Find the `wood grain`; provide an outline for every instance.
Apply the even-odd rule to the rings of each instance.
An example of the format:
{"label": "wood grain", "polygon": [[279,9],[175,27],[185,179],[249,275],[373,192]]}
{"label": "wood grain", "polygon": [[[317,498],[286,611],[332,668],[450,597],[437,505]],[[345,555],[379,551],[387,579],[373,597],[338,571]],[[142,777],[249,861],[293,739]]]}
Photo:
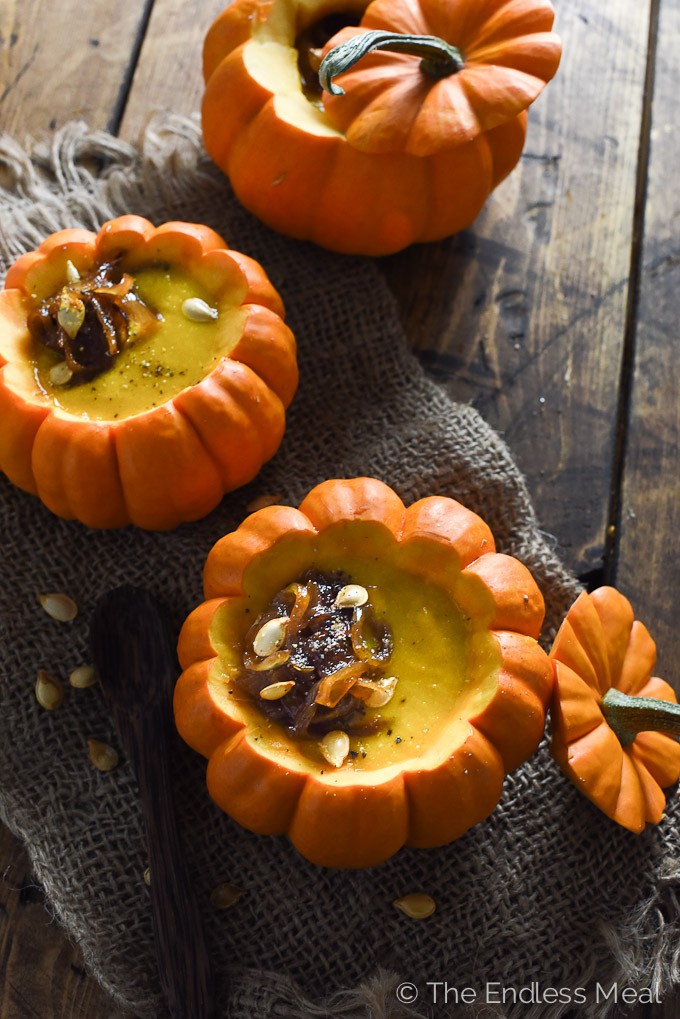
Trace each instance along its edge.
{"label": "wood grain", "polygon": [[203,92],[202,51],[204,37],[212,22],[227,4],[224,0],[202,0],[200,7],[177,0],[156,0],[138,62],[120,129],[121,137],[132,142],[137,141],[150,118],[171,114],[190,115],[199,112]]}
{"label": "wood grain", "polygon": [[656,639],[659,656],[658,671],[680,692],[680,635],[678,625],[680,608],[680,574],[675,557],[680,520],[680,359],[678,355],[678,295],[680,291],[680,185],[676,171],[678,156],[677,126],[678,92],[677,55],[680,44],[680,6],[672,3],[661,6],[654,92],[649,173],[642,254],[642,268],[632,364],[634,381],[626,441],[616,571],[617,584],[634,604]]}
{"label": "wood grain", "polygon": [[563,61],[555,78],[530,110],[528,139],[520,166],[495,193],[472,228],[455,238],[393,257],[386,268],[412,342],[455,399],[472,402],[492,426],[504,436],[527,480],[543,529],[556,536],[564,561],[580,575],[596,575],[602,565],[614,449],[618,384],[624,330],[650,2],[624,4],[619,0],[558,0],[556,27],[563,40]]}
{"label": "wood grain", "polygon": [[2,0],[0,7],[0,117],[3,129],[21,141],[26,136],[44,136],[69,119],[82,117],[92,129],[106,129],[116,120],[116,108],[126,100],[128,76],[133,65],[137,41],[144,28],[147,3],[119,3],[114,6],[101,3],[56,3],[52,0]]}

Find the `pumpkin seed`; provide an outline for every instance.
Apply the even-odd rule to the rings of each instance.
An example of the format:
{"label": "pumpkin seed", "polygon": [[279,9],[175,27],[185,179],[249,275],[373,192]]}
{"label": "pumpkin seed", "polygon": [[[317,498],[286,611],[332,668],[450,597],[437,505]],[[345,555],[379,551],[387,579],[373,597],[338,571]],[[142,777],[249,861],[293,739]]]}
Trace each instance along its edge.
{"label": "pumpkin seed", "polygon": [[97,676],[95,670],[92,666],[85,665],[76,668],[69,674],[69,682],[74,688],[83,689],[94,685],[97,681]]}
{"label": "pumpkin seed", "polygon": [[58,621],[65,622],[73,620],[77,614],[78,609],[76,603],[68,595],[59,593],[38,594],[37,600],[48,615]]}
{"label": "pumpkin seed", "polygon": [[182,306],[183,313],[189,320],[197,322],[207,322],[216,320],[218,317],[218,310],[213,308],[200,298],[190,298],[185,300]]}
{"label": "pumpkin seed", "polygon": [[398,680],[398,677],[388,677],[375,681],[360,679],[357,682],[357,686],[370,692],[363,702],[369,707],[381,707],[387,704],[392,698],[394,694]]}
{"label": "pumpkin seed", "polygon": [[67,260],[66,265],[66,278],[69,283],[74,283],[79,282],[81,278],[79,272],[71,260]]}
{"label": "pumpkin seed", "polygon": [[35,690],[36,699],[41,706],[47,710],[56,710],[61,704],[64,697],[64,690],[60,681],[44,669],[40,669],[37,675]]}
{"label": "pumpkin seed", "polygon": [[273,683],[260,690],[259,694],[260,698],[270,701],[278,700],[284,696],[296,685],[294,680],[282,681]]}
{"label": "pumpkin seed", "polygon": [[360,585],[351,584],[343,587],[338,593],[334,603],[334,607],[339,609],[360,607],[368,602],[368,593],[367,589]]}
{"label": "pumpkin seed", "polygon": [[336,768],[340,767],[345,761],[349,753],[350,745],[349,737],[347,733],[341,730],[333,730],[328,733],[320,740],[318,745],[321,752],[325,759]]}
{"label": "pumpkin seed", "polygon": [[49,375],[49,380],[52,385],[56,386],[65,385],[71,380],[73,373],[66,361],[61,361],[50,370]]}
{"label": "pumpkin seed", "polygon": [[266,507],[280,503],[282,496],[278,495],[268,495],[264,494],[257,497],[246,505],[246,512],[253,512]]}
{"label": "pumpkin seed", "polygon": [[253,650],[258,657],[265,658],[279,650],[285,638],[287,626],[289,622],[289,618],[284,616],[271,619],[266,622],[256,634],[253,640]]}
{"label": "pumpkin seed", "polygon": [[231,907],[241,898],[246,894],[246,890],[229,883],[224,883],[215,887],[211,893],[210,898],[210,902],[213,907],[217,909],[226,909]]}
{"label": "pumpkin seed", "polygon": [[64,291],[61,295],[57,316],[58,322],[72,340],[74,339],[82,325],[85,317],[85,306],[82,300],[68,291]]}
{"label": "pumpkin seed", "polygon": [[149,866],[144,870],[143,877],[144,883],[149,887],[151,883],[151,871]]}
{"label": "pumpkin seed", "polygon": [[394,901],[393,905],[411,919],[423,919],[433,914],[436,907],[435,901],[429,895],[422,893],[412,893]]}
{"label": "pumpkin seed", "polygon": [[105,772],[113,770],[119,764],[119,757],[117,752],[113,747],[106,743],[95,739],[88,739],[88,750],[90,759],[95,768],[100,771]]}

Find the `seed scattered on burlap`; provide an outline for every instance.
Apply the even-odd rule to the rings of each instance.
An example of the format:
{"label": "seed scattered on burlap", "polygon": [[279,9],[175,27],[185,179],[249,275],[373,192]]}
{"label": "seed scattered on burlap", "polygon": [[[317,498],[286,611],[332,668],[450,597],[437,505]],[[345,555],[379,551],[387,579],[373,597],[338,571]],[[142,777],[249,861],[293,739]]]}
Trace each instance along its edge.
{"label": "seed scattered on burlap", "polygon": [[394,901],[393,905],[408,917],[414,919],[420,919],[425,918],[433,914],[436,907],[435,902],[429,895],[422,893],[412,893]]}
{"label": "seed scattered on burlap", "polygon": [[229,883],[224,883],[215,887],[211,893],[210,898],[210,902],[213,907],[217,909],[228,909],[246,894],[246,890]]}
{"label": "seed scattered on burlap", "polygon": [[90,759],[95,768],[100,771],[105,772],[113,770],[119,764],[119,756],[116,750],[111,746],[105,742],[90,738],[88,741],[88,750]]}
{"label": "seed scattered on burlap", "polygon": [[143,877],[144,883],[149,887],[151,883],[151,872],[150,867],[147,867],[143,873]]}
{"label": "seed scattered on burlap", "polygon": [[82,689],[92,686],[97,682],[97,677],[95,669],[91,666],[85,665],[76,668],[70,673],[69,678],[70,685],[75,688]]}
{"label": "seed scattered on burlap", "polygon": [[50,617],[61,622],[65,622],[73,620],[77,614],[78,610],[76,603],[68,595],[61,593],[38,594],[37,599],[44,610]]}
{"label": "seed scattered on burlap", "polygon": [[35,695],[38,702],[41,706],[47,710],[54,710],[60,706],[64,697],[64,689],[60,681],[44,669],[38,671],[35,688]]}
{"label": "seed scattered on burlap", "polygon": [[281,502],[282,496],[275,494],[264,494],[257,497],[245,506],[247,512],[255,512],[260,509],[273,505],[275,505]]}

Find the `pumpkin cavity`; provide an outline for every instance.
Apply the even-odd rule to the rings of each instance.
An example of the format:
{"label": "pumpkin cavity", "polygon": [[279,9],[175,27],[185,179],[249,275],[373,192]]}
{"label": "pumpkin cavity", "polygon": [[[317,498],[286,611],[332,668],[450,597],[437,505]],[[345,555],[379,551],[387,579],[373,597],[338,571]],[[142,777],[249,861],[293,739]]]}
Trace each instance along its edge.
{"label": "pumpkin cavity", "polygon": [[312,569],[277,593],[251,626],[245,637],[239,685],[254,699],[263,715],[281,725],[297,737],[319,739],[340,728],[351,736],[367,736],[380,723],[365,718],[366,708],[386,704],[394,692],[397,679],[383,675],[392,655],[393,641],[389,627],[374,616],[367,591],[342,572],[326,573]]}
{"label": "pumpkin cavity", "polygon": [[326,43],[342,29],[346,27],[356,27],[360,25],[362,12],[354,9],[329,13],[314,21],[299,32],[294,44],[298,54],[298,68],[303,93],[308,101],[319,108],[323,108],[322,99],[323,90],[319,80],[319,70]]}

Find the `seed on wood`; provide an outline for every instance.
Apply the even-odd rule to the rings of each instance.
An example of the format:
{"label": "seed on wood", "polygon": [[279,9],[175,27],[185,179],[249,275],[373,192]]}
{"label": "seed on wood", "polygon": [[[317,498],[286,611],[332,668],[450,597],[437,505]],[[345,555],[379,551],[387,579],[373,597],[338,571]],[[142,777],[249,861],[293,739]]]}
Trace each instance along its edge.
{"label": "seed on wood", "polygon": [[76,668],[69,674],[69,682],[74,688],[83,689],[94,685],[97,681],[97,676],[95,670],[92,666],[85,665]]}
{"label": "seed on wood", "polygon": [[393,902],[394,906],[410,918],[417,919],[426,918],[434,913],[436,906],[435,901],[429,895],[422,893],[412,893]]}
{"label": "seed on wood", "polygon": [[119,764],[119,757],[117,752],[113,747],[106,743],[95,739],[88,739],[88,750],[90,759],[95,768],[100,771],[105,772],[113,770]]}
{"label": "seed on wood", "polygon": [[279,650],[285,638],[287,626],[289,622],[289,618],[284,616],[271,619],[266,622],[256,634],[253,640],[253,650],[258,657],[264,658]]}
{"label": "seed on wood", "polygon": [[282,681],[273,683],[260,690],[259,694],[260,698],[270,701],[278,700],[287,694],[295,685],[295,681]]}
{"label": "seed on wood", "polygon": [[229,883],[224,883],[215,887],[211,893],[210,898],[210,902],[213,907],[217,909],[228,909],[246,894],[246,890]]}
{"label": "seed on wood", "polygon": [[49,380],[52,385],[57,386],[65,385],[71,380],[73,373],[66,361],[62,361],[53,367],[49,373]]}
{"label": "seed on wood", "polygon": [[359,607],[365,604],[368,600],[368,593],[367,589],[360,585],[351,584],[343,587],[338,593],[333,606],[338,609]]}
{"label": "seed on wood", "polygon": [[64,697],[64,690],[61,682],[45,670],[41,669],[37,675],[35,690],[36,699],[41,706],[47,710],[54,710],[60,706]]}
{"label": "seed on wood", "polygon": [[213,308],[200,298],[190,298],[185,300],[182,306],[182,310],[185,317],[192,321],[201,322],[215,321],[218,317],[218,310]]}
{"label": "seed on wood", "polygon": [[48,615],[59,621],[64,622],[73,620],[77,614],[78,609],[76,603],[68,595],[61,593],[48,593],[38,595],[37,600]]}
{"label": "seed on wood", "polygon": [[350,745],[349,737],[347,733],[341,730],[332,730],[325,735],[319,742],[319,748],[322,754],[327,761],[336,768],[342,766],[346,759],[349,753]]}

